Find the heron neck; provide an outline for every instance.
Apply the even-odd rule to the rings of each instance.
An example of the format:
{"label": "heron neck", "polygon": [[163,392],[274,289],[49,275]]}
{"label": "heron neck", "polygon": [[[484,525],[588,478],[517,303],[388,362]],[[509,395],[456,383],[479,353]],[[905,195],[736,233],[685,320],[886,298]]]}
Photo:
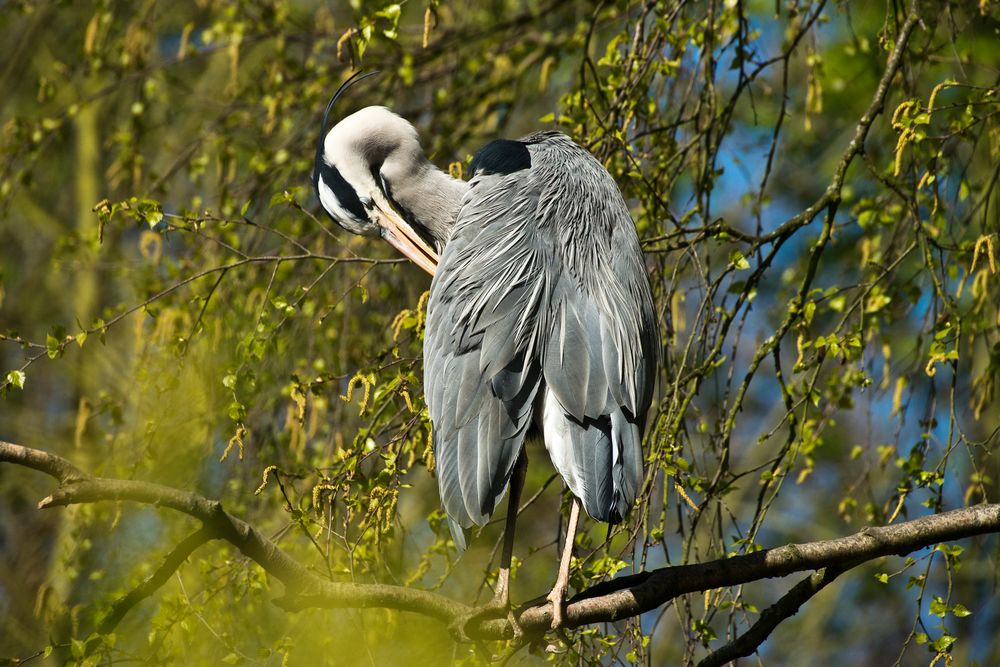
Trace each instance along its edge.
{"label": "heron neck", "polygon": [[448,241],[453,230],[462,199],[469,186],[463,181],[452,178],[428,162],[424,166],[422,177],[410,180],[414,185],[402,190],[393,189],[393,197],[412,217],[430,237],[439,253]]}

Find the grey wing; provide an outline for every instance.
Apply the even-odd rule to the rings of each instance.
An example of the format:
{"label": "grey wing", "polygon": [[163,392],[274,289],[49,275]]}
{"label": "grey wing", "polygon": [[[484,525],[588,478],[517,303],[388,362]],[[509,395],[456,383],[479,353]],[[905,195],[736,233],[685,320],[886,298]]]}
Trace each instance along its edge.
{"label": "grey wing", "polygon": [[463,527],[485,523],[503,495],[532,419],[532,406],[540,384],[541,370],[532,340],[538,306],[544,295],[539,277],[543,261],[533,241],[531,219],[535,206],[522,174],[480,177],[465,198],[454,233],[443,253],[431,287],[425,336],[425,393],[433,426],[436,466],[441,496],[458,548],[464,548]]}
{"label": "grey wing", "polygon": [[589,515],[599,520],[616,523],[624,518],[636,498],[642,477],[641,441],[646,413],[651,400],[658,347],[651,307],[642,309],[640,327],[628,328],[618,316],[629,316],[614,301],[610,317],[604,313],[599,300],[563,279],[552,296],[556,321],[553,334],[547,338],[543,359],[544,396],[542,416],[545,444],[555,465],[572,491],[582,502]]}
{"label": "grey wing", "polygon": [[550,320],[542,356],[544,389],[543,414],[545,444],[557,469],[591,516],[602,521],[617,522],[623,519],[635,500],[642,478],[641,439],[647,410],[651,402],[659,352],[658,330],[641,248],[628,209],[613,179],[596,159],[564,137],[557,137],[532,153],[534,168],[551,171],[545,178],[555,189],[542,199],[549,203],[541,212],[541,220],[552,219],[563,264],[551,292],[548,308]]}
{"label": "grey wing", "polygon": [[425,392],[433,424],[439,488],[458,545],[465,543],[460,528],[484,523],[503,494],[532,419],[537,397],[543,409],[539,418],[553,463],[592,517],[607,521],[621,521],[636,497],[642,474],[641,438],[644,418],[651,399],[658,352],[656,325],[641,251],[631,218],[614,181],[594,158],[562,135],[545,134],[528,143],[531,164],[512,173],[474,177],[432,284],[425,338]]}

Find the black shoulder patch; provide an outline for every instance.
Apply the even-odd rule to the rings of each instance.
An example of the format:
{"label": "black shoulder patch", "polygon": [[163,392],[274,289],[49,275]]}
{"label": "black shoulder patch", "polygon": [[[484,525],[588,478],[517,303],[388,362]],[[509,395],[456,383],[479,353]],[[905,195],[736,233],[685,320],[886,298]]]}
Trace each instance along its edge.
{"label": "black shoulder patch", "polygon": [[320,179],[331,189],[341,206],[358,219],[364,221],[368,219],[364,208],[354,188],[347,182],[336,168],[328,164],[320,158],[317,165],[315,186],[318,197],[319,193],[318,187]]}
{"label": "black shoulder patch", "polygon": [[508,174],[525,169],[530,168],[531,164],[530,154],[526,145],[519,141],[501,139],[490,142],[476,153],[470,165],[470,175],[474,176],[477,172],[495,174]]}

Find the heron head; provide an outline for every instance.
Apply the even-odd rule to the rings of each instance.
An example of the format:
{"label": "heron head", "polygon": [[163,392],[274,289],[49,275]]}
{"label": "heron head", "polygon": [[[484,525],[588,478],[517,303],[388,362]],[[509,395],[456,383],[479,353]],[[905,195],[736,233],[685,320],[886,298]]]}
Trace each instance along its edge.
{"label": "heron head", "polygon": [[382,167],[387,163],[420,165],[424,159],[416,130],[410,123],[384,107],[374,106],[362,109],[342,119],[325,133],[328,117],[336,100],[349,85],[376,72],[359,77],[353,77],[343,84],[327,106],[317,144],[313,182],[318,197],[325,211],[338,225],[355,234],[381,237],[423,269],[433,274],[438,260],[437,254],[414,229],[394,203],[387,189]]}

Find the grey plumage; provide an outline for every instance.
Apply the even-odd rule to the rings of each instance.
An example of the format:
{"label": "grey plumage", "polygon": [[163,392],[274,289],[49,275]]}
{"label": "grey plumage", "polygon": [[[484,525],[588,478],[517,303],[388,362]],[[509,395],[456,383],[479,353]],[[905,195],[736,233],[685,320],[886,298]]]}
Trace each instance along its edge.
{"label": "grey plumage", "polygon": [[[475,173],[431,286],[425,342],[425,389],[433,427],[439,486],[443,503],[454,528],[485,523],[505,491],[514,464],[533,421],[540,429],[557,469],[591,516],[602,521],[620,522],[634,501],[641,479],[641,435],[652,392],[659,346],[651,295],[634,226],[616,184],[597,160],[562,134],[548,132],[524,138],[532,160],[529,167],[505,174]],[[459,530],[454,530],[457,544],[464,541]]]}
{"label": "grey plumage", "polygon": [[561,133],[543,132],[522,139],[490,141],[472,160],[468,185],[439,171],[424,157],[414,127],[383,107],[368,107],[342,120],[324,137],[326,118],[345,87],[365,77],[356,74],[343,84],[328,105],[316,153],[313,182],[324,209],[339,225],[357,234],[378,235],[433,276],[425,334],[425,396],[432,422],[439,491],[457,548],[465,550],[465,527],[486,522],[509,486],[510,496],[494,597],[485,610],[509,610],[513,539],[527,463],[522,447],[530,433],[540,433],[554,465],[573,493],[557,579],[546,599],[552,604],[551,628],[561,628],[573,548],[581,507],[595,518],[613,523],[622,520],[636,499],[642,476],[641,440],[644,418],[651,402],[659,349],[657,327],[641,248],[626,205],[613,179],[596,159]]}
{"label": "grey plumage", "polygon": [[[313,182],[324,208],[337,223],[356,234],[379,235],[433,275],[425,335],[425,396],[432,422],[439,489],[457,547],[465,548],[464,528],[486,522],[505,493],[528,433],[540,433],[557,470],[591,517],[612,523],[623,519],[637,496],[642,474],[641,440],[644,418],[651,401],[659,351],[657,327],[641,249],[628,209],[614,180],[594,157],[559,132],[540,132],[521,139],[492,141],[473,158],[469,183],[450,178],[424,158],[414,127],[384,107],[368,107],[340,121],[318,144]],[[565,552],[555,593],[565,589],[569,552]],[[498,588],[506,598],[509,549]],[[509,519],[506,541],[512,539],[513,522]],[[572,545],[575,505],[568,542]]]}

